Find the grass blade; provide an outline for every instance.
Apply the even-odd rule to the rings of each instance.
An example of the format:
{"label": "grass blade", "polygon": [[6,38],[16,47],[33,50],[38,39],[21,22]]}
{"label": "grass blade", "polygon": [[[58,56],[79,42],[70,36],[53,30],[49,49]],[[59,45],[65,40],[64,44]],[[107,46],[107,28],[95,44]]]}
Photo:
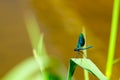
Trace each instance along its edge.
{"label": "grass blade", "polygon": [[72,77],[74,73],[76,66],[78,66],[82,67],[82,68],[96,76],[99,80],[108,80],[106,76],[104,76],[104,75],[97,67],[90,59],[84,58],[78,58],[80,59],[76,58],[71,58],[70,61],[69,69],[68,74],[67,80],[72,80]]}
{"label": "grass blade", "polygon": [[119,14],[119,9],[120,5],[119,7],[120,1],[120,0],[114,0],[113,8],[112,21],[111,26],[110,37],[109,42],[108,55],[107,63],[106,68],[106,76],[110,79],[112,72],[113,63],[114,57],[115,47],[116,41],[117,37],[116,39],[117,35],[118,22]]}
{"label": "grass blade", "polygon": [[[37,73],[36,72],[39,68],[35,61],[34,60],[33,56],[32,58],[29,58],[25,60],[18,65],[16,66],[4,76],[1,80],[27,80],[27,78],[29,78],[33,73]],[[35,78],[34,75],[33,78]],[[29,80],[31,80],[30,78]],[[39,76],[40,78],[40,75]]]}
{"label": "grass blade", "polygon": [[97,67],[91,60],[86,58],[81,58],[77,59],[75,58],[70,59],[76,64],[89,72],[96,76],[98,79],[103,80],[109,80],[105,77],[107,76],[104,76],[104,75]]}
{"label": "grass blade", "polygon": [[27,12],[26,10],[26,13],[24,15],[24,19],[27,31],[28,31],[28,35],[30,39],[32,46],[34,49],[37,49],[38,43],[39,42],[40,34],[39,26],[36,19],[35,15],[30,11]]}
{"label": "grass blade", "polygon": [[114,60],[113,63],[114,64],[118,63],[119,61],[120,63],[120,58],[118,58]]}
{"label": "grass blade", "polygon": [[[88,71],[84,69],[84,78],[85,80],[89,80],[89,75]],[[86,40],[87,42],[86,38],[86,34],[85,27],[83,27],[83,32],[85,40],[85,44],[84,47],[86,47]],[[83,50],[83,52],[85,56],[82,57],[86,58],[87,56],[87,50]]]}
{"label": "grass blade", "polygon": [[72,80],[72,77],[74,73],[75,69],[77,65],[74,61],[70,60],[70,63],[68,73],[67,80]]}

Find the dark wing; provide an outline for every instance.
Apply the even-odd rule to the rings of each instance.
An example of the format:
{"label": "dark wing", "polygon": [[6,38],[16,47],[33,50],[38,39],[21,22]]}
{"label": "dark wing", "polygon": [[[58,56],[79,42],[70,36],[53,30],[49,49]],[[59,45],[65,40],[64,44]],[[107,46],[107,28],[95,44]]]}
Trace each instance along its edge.
{"label": "dark wing", "polygon": [[84,35],[81,33],[79,36],[77,47],[78,48],[82,47],[83,45],[84,47],[85,42]]}
{"label": "dark wing", "polygon": [[85,48],[82,47],[78,49],[83,50],[84,50],[94,47],[92,46],[88,46]]}

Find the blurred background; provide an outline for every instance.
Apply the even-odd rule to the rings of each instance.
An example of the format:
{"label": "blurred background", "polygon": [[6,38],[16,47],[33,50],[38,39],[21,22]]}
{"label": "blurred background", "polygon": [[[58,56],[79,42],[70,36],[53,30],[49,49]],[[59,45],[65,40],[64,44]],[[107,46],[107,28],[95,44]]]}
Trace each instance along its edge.
{"label": "blurred background", "polygon": [[[70,58],[76,57],[76,53],[74,52],[74,48],[76,47],[79,34],[82,32],[82,28],[85,27],[86,31],[86,37],[87,45],[91,45],[95,47],[92,48],[87,50],[88,54],[88,58],[90,58],[98,67],[104,74],[105,72],[107,58],[107,54],[109,39],[110,30],[111,24],[112,12],[113,0],[91,0],[93,1],[85,0],[0,0],[0,77],[2,77],[16,65],[18,64],[25,59],[31,56],[33,56],[32,52],[32,48],[26,28],[26,26],[24,20],[24,15],[27,10],[31,10],[34,14],[35,15],[39,25],[40,30],[44,35],[44,41],[45,45],[48,55],[53,56],[57,58],[65,65],[67,71],[68,67]],[[118,80],[120,72],[119,73],[120,64],[118,63],[114,65],[113,69],[112,80]],[[76,69],[74,76],[76,80],[83,80],[83,69],[79,68]],[[120,57],[119,45],[120,43],[120,31],[119,33],[120,28],[118,28],[118,33],[116,49],[115,54],[115,58],[116,58]],[[92,75],[90,75],[91,80],[97,80],[97,78]],[[120,20],[119,22],[119,27],[120,25]]]}

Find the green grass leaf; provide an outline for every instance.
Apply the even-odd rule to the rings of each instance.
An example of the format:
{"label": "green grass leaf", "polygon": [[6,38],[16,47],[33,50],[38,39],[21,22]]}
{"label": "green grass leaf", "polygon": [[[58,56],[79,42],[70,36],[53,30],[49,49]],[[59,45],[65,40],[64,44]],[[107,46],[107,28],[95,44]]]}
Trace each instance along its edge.
{"label": "green grass leaf", "polygon": [[46,53],[45,54],[45,50],[43,46],[43,36],[42,34],[39,40],[38,45],[36,49],[33,49],[33,54],[35,59],[39,66],[41,72],[43,70],[48,66],[49,66],[48,63],[49,63],[49,59]]}
{"label": "green grass leaf", "polygon": [[71,80],[74,73],[75,69],[77,66],[77,64],[72,60],[70,60],[69,70],[67,78],[67,80]]}
{"label": "green grass leaf", "polygon": [[[37,73],[35,72],[39,70],[39,68],[35,61],[33,57],[29,58],[25,60],[19,64],[17,65],[3,77],[1,80],[32,80],[27,78],[31,78],[30,77],[35,79],[33,80],[38,80],[38,77],[34,76],[32,76],[30,75]],[[40,73],[39,76],[40,77]],[[39,79],[40,79],[41,78],[39,78]]]}
{"label": "green grass leaf", "polygon": [[97,77],[98,79],[103,80],[108,80],[106,76],[104,76],[104,75],[97,67],[90,59],[84,58],[71,58],[70,61],[69,71],[67,80],[71,80],[76,67],[77,66],[79,66],[91,73]]}

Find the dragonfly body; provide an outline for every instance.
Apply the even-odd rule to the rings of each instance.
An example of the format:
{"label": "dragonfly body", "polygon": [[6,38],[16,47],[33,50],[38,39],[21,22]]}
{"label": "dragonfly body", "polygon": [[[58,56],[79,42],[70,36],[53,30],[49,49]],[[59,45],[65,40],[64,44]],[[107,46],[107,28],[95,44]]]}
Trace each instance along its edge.
{"label": "dragonfly body", "polygon": [[85,39],[83,34],[81,33],[79,37],[77,47],[73,50],[79,52],[81,51],[79,50],[84,50],[94,47],[92,46],[88,46],[85,48],[83,48],[83,47],[85,43]]}

